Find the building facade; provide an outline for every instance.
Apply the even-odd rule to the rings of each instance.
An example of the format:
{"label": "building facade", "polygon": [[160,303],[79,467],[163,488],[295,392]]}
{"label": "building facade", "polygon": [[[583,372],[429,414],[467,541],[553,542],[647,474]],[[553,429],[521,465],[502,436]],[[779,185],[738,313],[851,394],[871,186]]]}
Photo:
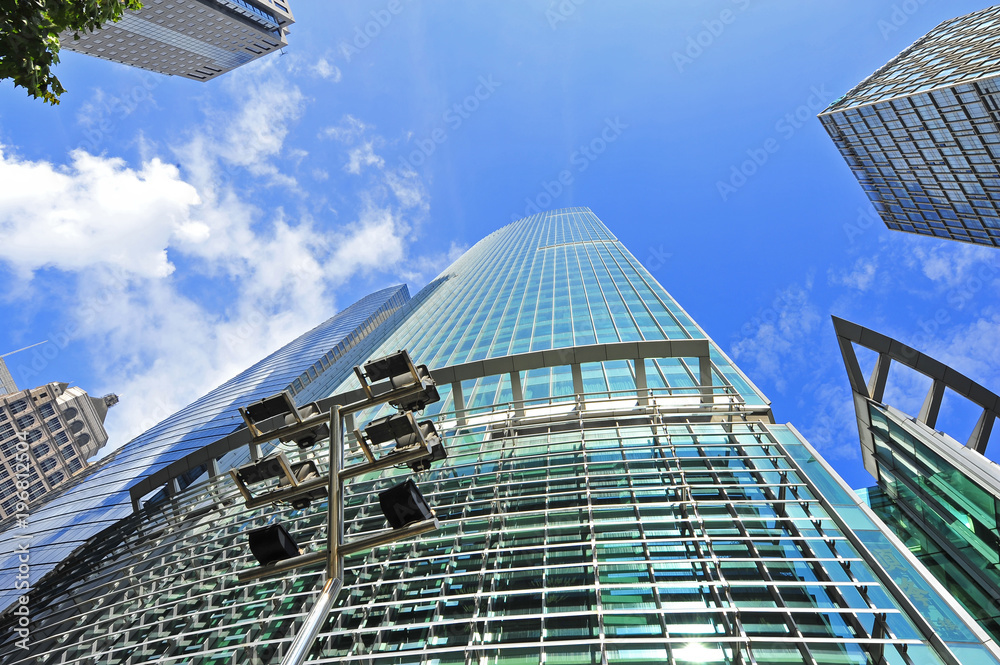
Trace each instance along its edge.
{"label": "building facade", "polygon": [[[865,492],[870,507],[995,639],[1000,638],[1000,540],[997,518],[1000,513],[1000,466],[983,456],[1000,409],[1000,397],[947,366],[878,333],[836,318],[835,325],[852,384],[865,465],[879,483]],[[893,361],[909,367],[932,379],[932,386],[920,414],[913,417],[883,402],[886,378]],[[965,444],[935,429],[943,395],[946,388],[982,408],[982,415]],[[852,344],[878,351],[880,359],[870,380],[865,383]]]}
{"label": "building facade", "polygon": [[[118,399],[114,394],[95,399],[79,388],[63,383],[49,383],[41,387],[0,395],[0,520],[12,519],[19,503],[25,503],[17,488],[16,477],[25,475],[29,485],[27,506],[34,505],[84,471],[89,461],[109,439],[103,425],[109,407],[117,403]],[[18,474],[19,457],[22,464],[27,464],[26,474]]]}
{"label": "building facade", "polygon": [[[309,657],[314,663],[591,664],[651,663],[957,665],[1000,663],[992,640],[790,425],[775,424],[768,401],[589,209],[573,208],[527,217],[485,237],[360,344],[358,356],[333,363],[339,382],[306,386],[295,398],[327,408],[360,386],[349,367],[402,348],[430,367],[442,398],[423,413],[446,438],[448,460],[415,477],[442,526],[431,533],[347,558],[343,591]],[[68,554],[55,572],[32,583],[28,634],[17,633],[17,603],[0,619],[0,658],[10,663],[280,663],[322,584],[322,570],[301,570],[267,581],[241,585],[235,575],[253,564],[245,537],[248,530],[281,520],[305,552],[325,543],[325,502],[299,509],[278,505],[248,511],[229,475],[206,473],[203,480],[135,510]],[[385,527],[376,494],[410,473],[402,469],[358,477],[347,486],[344,515],[349,537]],[[304,451],[282,448],[325,467],[324,445]],[[347,432],[386,412],[372,409],[347,425]],[[360,456],[350,435],[347,456]]]}
{"label": "building facade", "polygon": [[889,229],[1000,247],[1000,39],[1000,6],[994,6],[941,24],[819,114],[819,118]]}
{"label": "building facade", "polygon": [[169,75],[175,75],[201,81],[209,80],[287,45],[288,28],[294,21],[286,0],[144,0],[142,10],[125,13],[121,20],[89,33],[66,32],[60,36],[60,46],[65,49]]}

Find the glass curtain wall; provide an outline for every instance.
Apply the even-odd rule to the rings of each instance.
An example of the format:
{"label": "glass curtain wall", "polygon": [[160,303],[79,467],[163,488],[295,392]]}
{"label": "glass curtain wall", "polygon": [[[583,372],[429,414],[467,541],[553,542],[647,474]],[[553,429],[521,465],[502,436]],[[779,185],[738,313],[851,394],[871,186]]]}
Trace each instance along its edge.
{"label": "glass curtain wall", "polygon": [[[449,458],[415,478],[442,525],[431,533],[347,558],[344,589],[309,657],[315,663],[510,665],[562,664],[923,665],[997,662],[976,623],[938,588],[792,427],[774,424],[765,398],[588,209],[568,209],[521,220],[486,237],[415,298],[392,321],[373,357],[402,348],[437,372],[467,362],[461,380],[439,386],[443,399],[425,411],[446,439]],[[246,546],[246,531],[281,520],[305,551],[323,548],[327,505],[246,509],[230,479],[222,475],[118,524],[66,562],[59,576],[33,595],[33,640],[27,653],[14,649],[9,613],[0,627],[0,660],[23,664],[129,663],[189,664],[280,663],[322,584],[322,570],[298,570],[273,581],[239,584],[235,574],[254,565]],[[346,486],[347,539],[385,528],[376,493],[413,474],[395,469],[358,478]],[[650,342],[704,340],[705,356],[648,352]],[[330,391],[335,395],[358,385],[349,379]],[[325,449],[307,452],[324,469]],[[349,447],[348,464],[361,456]]]}

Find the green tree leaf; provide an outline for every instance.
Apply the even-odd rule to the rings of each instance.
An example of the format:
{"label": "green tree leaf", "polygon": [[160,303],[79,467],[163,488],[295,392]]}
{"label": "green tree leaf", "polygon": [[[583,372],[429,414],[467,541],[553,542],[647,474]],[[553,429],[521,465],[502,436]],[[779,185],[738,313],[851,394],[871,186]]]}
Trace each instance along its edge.
{"label": "green tree leaf", "polygon": [[66,91],[51,70],[59,61],[60,40],[59,34],[73,30],[75,40],[80,32],[93,32],[106,23],[118,21],[126,10],[136,10],[142,7],[140,0],[0,0],[0,80],[12,79],[15,85],[25,88],[29,95],[54,105],[59,103],[59,96]]}

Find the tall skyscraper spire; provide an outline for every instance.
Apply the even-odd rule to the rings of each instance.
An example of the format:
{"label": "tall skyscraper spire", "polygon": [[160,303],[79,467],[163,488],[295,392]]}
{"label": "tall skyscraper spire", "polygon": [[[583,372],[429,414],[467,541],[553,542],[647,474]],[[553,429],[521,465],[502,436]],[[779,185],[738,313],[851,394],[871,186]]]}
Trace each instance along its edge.
{"label": "tall skyscraper spire", "polygon": [[12,376],[11,375],[4,359],[0,356],[0,395],[14,393],[18,391],[18,388]]}

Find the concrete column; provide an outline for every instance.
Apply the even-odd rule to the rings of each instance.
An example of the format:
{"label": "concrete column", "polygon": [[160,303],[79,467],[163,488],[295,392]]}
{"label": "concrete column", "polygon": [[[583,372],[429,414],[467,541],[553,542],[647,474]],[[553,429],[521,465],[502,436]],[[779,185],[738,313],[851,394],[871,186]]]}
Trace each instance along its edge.
{"label": "concrete column", "polygon": [[648,388],[645,364],[645,359],[640,357],[634,360],[634,367],[636,390],[637,390],[638,404],[641,406],[647,406],[649,401],[648,398]]}
{"label": "concrete column", "polygon": [[985,453],[996,418],[996,414],[988,410],[984,410],[982,415],[979,419],[966,446],[977,451],[980,455]]}
{"label": "concrete column", "polygon": [[571,365],[572,380],[574,393],[579,396],[583,394],[584,388],[581,365],[578,362]]}
{"label": "concrete column", "polygon": [[940,380],[934,380],[921,409],[918,420],[931,428],[935,428],[943,397],[945,388],[945,383]]}
{"label": "concrete column", "polygon": [[509,374],[511,385],[513,399],[515,403],[514,411],[515,413],[515,417],[519,418],[524,416],[523,401],[524,397],[519,371],[515,370]]}
{"label": "concrete column", "polygon": [[886,353],[879,353],[878,359],[869,381],[868,386],[868,391],[870,398],[877,402],[882,403],[892,358]]}
{"label": "concrete column", "polygon": [[699,364],[699,384],[702,390],[701,402],[704,404],[714,404],[714,397],[711,389],[713,381],[712,376],[712,364],[709,356],[704,356],[698,358]]}
{"label": "concrete column", "polygon": [[456,413],[458,426],[466,425],[467,421],[464,410],[465,410],[465,405],[464,398],[460,382],[454,382],[451,384],[452,388],[452,392]]}

